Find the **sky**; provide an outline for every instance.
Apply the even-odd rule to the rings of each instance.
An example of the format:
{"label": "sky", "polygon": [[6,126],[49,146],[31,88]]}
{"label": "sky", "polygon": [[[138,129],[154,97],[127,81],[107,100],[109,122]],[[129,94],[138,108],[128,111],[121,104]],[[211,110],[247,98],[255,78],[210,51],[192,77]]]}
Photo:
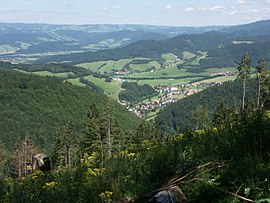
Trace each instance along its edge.
{"label": "sky", "polygon": [[141,24],[156,25],[179,26],[195,26],[218,25],[232,25],[248,23],[260,20],[270,19],[270,0],[226,0],[221,1],[215,0],[0,0],[0,22],[15,23],[37,23],[60,24]]}

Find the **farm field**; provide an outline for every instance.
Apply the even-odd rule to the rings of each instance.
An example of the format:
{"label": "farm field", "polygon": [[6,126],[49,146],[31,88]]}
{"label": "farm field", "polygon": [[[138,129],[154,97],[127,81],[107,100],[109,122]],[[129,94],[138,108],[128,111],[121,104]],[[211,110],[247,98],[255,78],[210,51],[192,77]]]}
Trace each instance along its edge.
{"label": "farm field", "polygon": [[94,72],[98,72],[104,74],[106,72],[111,72],[112,70],[116,70],[120,71],[126,64],[132,61],[132,59],[121,59],[117,61],[111,61],[113,60],[107,61],[101,61],[97,62],[85,63],[77,64],[76,66],[88,69]]}
{"label": "farm field", "polygon": [[165,69],[162,69],[155,72],[146,72],[130,74],[128,77],[129,78],[170,78],[181,77],[190,76],[194,76],[198,75],[198,74],[186,72],[186,69],[179,69],[175,66],[171,66]]}
{"label": "farm field", "polygon": [[[161,68],[161,65],[156,61],[155,60],[151,61],[151,59],[145,58],[136,58],[132,59],[122,59],[115,61],[111,60],[109,61],[100,61],[96,62],[86,63],[77,64],[76,66],[80,67],[85,68],[94,72],[98,72],[104,74],[109,73],[113,71],[120,71],[124,69],[124,66],[128,66],[130,70],[137,72],[141,72],[146,71],[152,67],[156,67],[154,68],[159,69]],[[142,61],[142,63],[137,63],[141,61]],[[148,62],[144,62],[145,60]]]}
{"label": "farm field", "polygon": [[[148,58],[141,58],[125,59],[93,62],[77,64],[76,67],[83,68],[99,74],[87,75],[92,73],[87,73],[84,75],[76,75],[72,72],[54,73],[47,71],[41,71],[33,72],[33,74],[37,74],[43,76],[53,76],[65,78],[72,75],[73,77],[65,80],[68,81],[75,85],[82,86],[87,86],[83,83],[79,81],[81,76],[86,80],[91,82],[95,85],[104,90],[104,94],[115,100],[119,100],[118,95],[121,90],[122,92],[121,84],[123,81],[136,82],[140,85],[148,84],[153,87],[158,86],[179,86],[187,84],[216,83],[224,82],[230,80],[234,80],[237,76],[227,76],[211,77],[212,74],[221,74],[234,73],[237,71],[234,67],[218,68],[200,69],[200,62],[201,58],[207,57],[207,53],[198,51],[193,53],[185,51],[182,59],[180,59],[172,53],[162,54],[161,56],[164,61],[162,63]],[[155,117],[160,108],[145,112],[144,118],[151,119]],[[188,93],[173,94],[174,99],[178,100],[186,97]],[[203,87],[190,87],[191,93],[200,91],[204,89]],[[158,96],[156,95],[143,102],[145,104],[150,100],[155,100]],[[106,82],[105,77],[113,79],[111,82]],[[26,72],[21,70],[17,71]]]}
{"label": "farm field", "polygon": [[160,69],[161,68],[160,64],[156,61],[149,61],[151,62],[140,64],[130,64],[129,66],[131,70],[135,71],[142,72],[146,71],[151,68],[154,67],[157,69]]}
{"label": "farm field", "polygon": [[67,79],[66,81],[70,82],[75,85],[80,86],[86,86],[86,85],[80,82],[79,79],[80,78],[76,78],[74,79]]}
{"label": "farm field", "polygon": [[132,82],[136,82],[141,85],[145,84],[149,84],[151,86],[166,85],[170,86],[171,85],[181,85],[189,83],[192,81],[197,80],[201,80],[204,78],[202,77],[193,77],[191,78],[174,79],[151,79],[135,80],[129,80]]}
{"label": "farm field", "polygon": [[197,82],[193,83],[193,84],[208,83],[218,83],[227,81],[231,80],[235,80],[237,76],[221,76],[219,77],[218,77],[210,79],[204,80]]}
{"label": "farm field", "polygon": [[72,72],[68,72],[58,73],[54,73],[47,71],[39,71],[35,72],[31,72],[31,73],[42,76],[49,76],[62,77],[66,78],[70,75],[76,75]]}
{"label": "farm field", "polygon": [[28,72],[23,70],[17,69],[13,69],[15,70],[23,73],[34,74],[42,76],[52,76],[66,78],[69,76],[73,76],[76,75],[72,72],[55,73],[53,73],[48,71],[44,71]]}
{"label": "farm field", "polygon": [[102,79],[91,76],[86,76],[85,79],[90,81],[92,82],[96,85],[103,89],[105,94],[106,94],[112,98],[118,100],[118,93],[122,90],[120,82],[116,81],[109,82],[105,82],[105,79]]}

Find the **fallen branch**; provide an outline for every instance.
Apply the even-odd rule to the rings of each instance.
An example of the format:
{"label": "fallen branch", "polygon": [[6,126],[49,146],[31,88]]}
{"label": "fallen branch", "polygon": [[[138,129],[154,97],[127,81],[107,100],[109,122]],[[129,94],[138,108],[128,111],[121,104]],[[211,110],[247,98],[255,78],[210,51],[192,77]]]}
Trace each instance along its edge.
{"label": "fallen branch", "polygon": [[227,193],[232,195],[238,198],[248,202],[254,203],[256,202],[252,200],[239,195],[234,193],[230,192],[227,191]]}

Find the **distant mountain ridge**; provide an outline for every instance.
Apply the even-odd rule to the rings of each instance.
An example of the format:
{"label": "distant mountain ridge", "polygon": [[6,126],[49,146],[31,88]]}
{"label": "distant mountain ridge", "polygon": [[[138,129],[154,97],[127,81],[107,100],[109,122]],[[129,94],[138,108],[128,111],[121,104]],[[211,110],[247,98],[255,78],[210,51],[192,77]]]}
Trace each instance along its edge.
{"label": "distant mountain ridge", "polygon": [[221,29],[220,32],[231,33],[233,33],[239,35],[254,36],[265,35],[269,35],[270,31],[270,20],[260,20],[262,21],[258,21],[251,23],[240,25],[232,26],[224,28]]}
{"label": "distant mountain ridge", "polygon": [[69,62],[74,64],[78,63],[87,62],[111,60],[118,60],[122,58],[130,58],[141,57],[154,58],[157,60],[161,60],[161,54],[172,53],[181,58],[184,51],[196,52],[197,51],[206,51],[211,58],[207,58],[203,60],[201,65],[210,64],[207,60],[211,60],[212,65],[218,67],[223,66],[218,62],[222,57],[222,61],[230,61],[224,66],[233,66],[237,64],[240,56],[241,56],[246,52],[251,52],[254,61],[257,61],[259,56],[265,58],[267,62],[270,62],[270,51],[266,46],[270,41],[270,19],[249,24],[225,28],[219,31],[212,31],[199,34],[187,34],[175,36],[175,37],[163,40],[146,40],[135,42],[129,45],[115,49],[106,50],[95,52],[90,52],[53,56],[44,57],[37,61],[37,63],[56,62],[63,62],[61,61]]}
{"label": "distant mountain ridge", "polygon": [[141,25],[108,25],[104,24],[96,25],[60,25],[38,24],[6,23],[0,23],[0,55],[7,54],[35,54],[51,52],[75,52],[82,51],[80,52],[114,48],[124,46],[140,40],[159,40],[166,39],[170,37],[185,33],[202,33],[211,30],[218,30],[222,28],[218,26],[200,27],[181,27],[163,26]]}

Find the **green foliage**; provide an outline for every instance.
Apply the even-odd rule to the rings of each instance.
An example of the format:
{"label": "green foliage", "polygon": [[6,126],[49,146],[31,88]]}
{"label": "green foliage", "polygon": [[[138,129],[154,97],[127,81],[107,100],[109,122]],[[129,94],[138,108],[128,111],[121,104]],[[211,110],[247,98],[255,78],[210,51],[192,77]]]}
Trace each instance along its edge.
{"label": "green foliage", "polygon": [[239,72],[238,76],[241,80],[245,80],[249,78],[251,73],[251,60],[247,52],[243,57],[237,69],[238,69],[238,74]]}
{"label": "green foliage", "polygon": [[104,90],[98,86],[96,85],[92,82],[83,78],[80,78],[79,81],[84,84],[90,87],[91,89],[103,94],[104,92]]}
{"label": "green foliage", "polygon": [[[241,106],[241,102],[242,94],[241,95],[242,84],[240,80],[231,81],[225,82],[221,85],[210,87],[198,93],[180,100],[175,103],[169,105],[160,111],[155,119],[155,123],[162,129],[172,133],[176,131],[178,132],[182,132],[186,130],[191,130],[195,129],[195,123],[193,118],[192,120],[192,114],[198,106],[207,106],[208,112],[208,119],[211,121],[220,104],[224,103],[225,107],[229,107],[234,109],[234,111],[239,111]],[[256,79],[252,79],[247,85],[248,92],[247,93],[247,97],[251,103],[255,103],[256,99],[257,83]]]}
{"label": "green foliage", "polygon": [[120,100],[125,100],[133,102],[141,101],[146,98],[152,97],[154,93],[155,95],[155,90],[149,85],[148,84],[140,85],[134,82],[123,82],[122,86],[120,87],[127,89],[125,90],[120,92],[118,96]]}
{"label": "green foliage", "polygon": [[[46,174],[39,172],[34,173],[18,180],[6,179],[6,187],[2,189],[2,199],[13,202],[33,202],[37,199],[42,202],[103,202],[132,199],[136,202],[147,202],[151,196],[156,194],[151,192],[169,182],[174,183],[180,186],[188,200],[195,202],[242,202],[236,195],[260,202],[269,200],[269,185],[270,167],[269,163],[270,123],[269,111],[246,111],[239,114],[223,114],[231,122],[216,123],[214,127],[183,134],[169,138],[157,136],[157,131],[151,137],[143,137],[140,141],[129,138],[124,145],[120,146],[120,150],[110,155],[101,156],[101,150],[83,154],[79,163],[70,170],[58,169]],[[93,107],[91,113],[92,117],[97,116],[97,112]],[[145,124],[141,124],[142,131],[148,130]],[[141,137],[141,130],[139,130],[135,136]]]}
{"label": "green foliage", "polygon": [[[7,144],[6,138],[14,141],[17,134],[22,133],[25,129],[36,132],[33,140],[37,141],[44,135],[46,143],[55,146],[55,157],[59,160],[64,157],[66,167],[53,167],[52,171],[45,173],[39,171],[14,179],[8,177],[8,173],[0,176],[0,183],[5,186],[0,188],[0,201],[7,202],[97,202],[124,201],[130,199],[139,203],[148,201],[157,189],[171,185],[179,185],[188,199],[193,202],[241,202],[241,198],[247,198],[256,202],[269,201],[270,191],[269,185],[270,169],[270,112],[266,106],[258,110],[255,103],[250,100],[242,111],[238,111],[241,100],[241,81],[239,80],[210,88],[199,94],[193,96],[192,100],[184,99],[182,104],[175,104],[168,107],[169,111],[161,112],[162,119],[158,118],[155,122],[169,132],[183,130],[184,122],[179,119],[187,117],[192,124],[186,126],[187,132],[173,136],[168,136],[147,122],[140,122],[127,114],[123,109],[107,98],[86,88],[75,87],[68,83],[58,79],[47,77],[42,77],[1,70],[0,91],[2,121],[0,130],[8,124],[8,117],[12,122],[5,129],[11,131],[16,123],[17,131],[7,132],[1,132],[3,142]],[[49,125],[40,125],[40,115],[45,116],[47,111],[51,113],[45,120],[54,127],[60,123],[56,129],[50,129],[52,133],[51,138],[48,133]],[[256,96],[257,82],[255,78],[248,83],[249,98]],[[2,162],[4,152],[0,151],[0,164],[8,165],[8,159]],[[74,161],[70,161],[72,152],[74,148],[78,155]],[[39,147],[43,148],[44,140],[39,140]],[[16,149],[12,152],[18,157],[20,150]],[[37,114],[37,117],[23,116],[28,115]],[[264,94],[265,99],[269,99],[269,94]],[[213,123],[208,123],[209,119],[213,119]],[[19,160],[17,165],[24,164]],[[197,125],[196,131],[191,129]],[[79,112],[79,116],[73,112]],[[17,119],[21,116],[22,120]]]}
{"label": "green foliage", "polygon": [[[42,136],[45,141],[46,147],[47,150],[51,150],[55,132],[55,127],[60,123],[66,123],[71,120],[75,125],[77,133],[82,126],[83,119],[91,104],[96,104],[99,110],[101,111],[105,110],[106,103],[111,103],[114,108],[115,116],[120,128],[127,130],[139,123],[139,119],[134,115],[129,113],[127,110],[105,96],[92,91],[88,88],[78,87],[53,77],[43,77],[15,72],[7,71],[0,71],[0,135],[0,139],[7,149],[11,150],[14,143],[18,138],[22,138],[28,131],[32,135],[33,141],[38,143],[38,137]],[[40,149],[42,146],[38,146]]]}
{"label": "green foliage", "polygon": [[201,59],[200,62],[200,67],[203,68],[219,68],[230,67],[234,67],[236,65],[233,60],[232,58],[226,57],[208,57],[210,58]]}

